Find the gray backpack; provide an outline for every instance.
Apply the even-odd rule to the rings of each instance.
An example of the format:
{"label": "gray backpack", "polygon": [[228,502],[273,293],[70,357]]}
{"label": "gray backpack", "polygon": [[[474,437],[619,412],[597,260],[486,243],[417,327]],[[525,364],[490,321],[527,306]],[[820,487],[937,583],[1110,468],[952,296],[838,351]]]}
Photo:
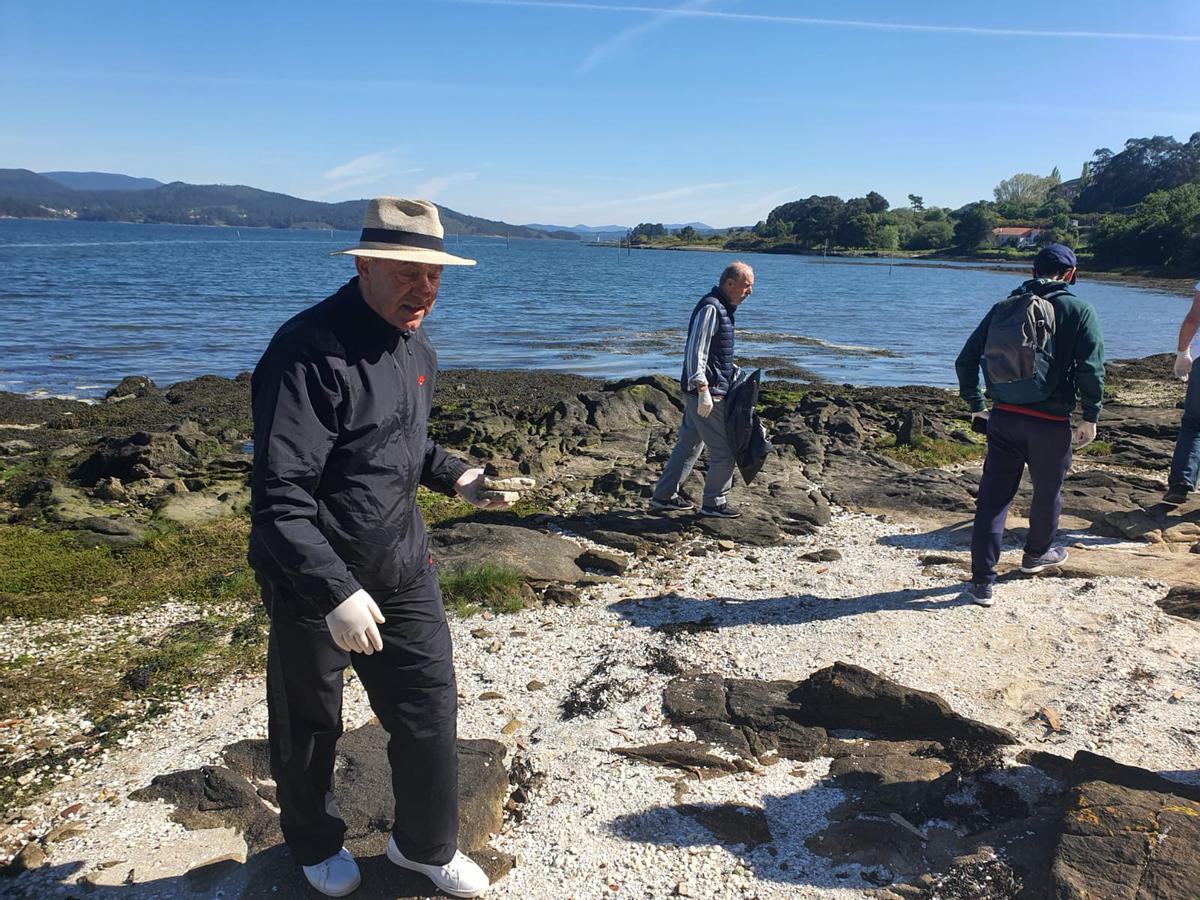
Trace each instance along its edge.
{"label": "gray backpack", "polygon": [[1045,297],[1027,291],[1010,296],[995,306],[985,341],[982,362],[989,393],[994,401],[1021,405],[1046,400],[1056,386],[1047,381],[1054,356],[1055,311],[1050,299],[1067,291],[1051,293]]}

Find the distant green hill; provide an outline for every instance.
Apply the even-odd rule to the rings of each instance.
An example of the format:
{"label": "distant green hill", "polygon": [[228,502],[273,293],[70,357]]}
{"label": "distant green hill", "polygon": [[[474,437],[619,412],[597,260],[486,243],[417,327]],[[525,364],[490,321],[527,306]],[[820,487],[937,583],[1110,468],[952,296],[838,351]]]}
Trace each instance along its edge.
{"label": "distant green hill", "polygon": [[162,186],[163,183],[152,178],[134,177],[121,174],[93,172],[55,171],[39,173],[73,190],[87,191],[108,190],[147,190]]}
{"label": "distant green hill", "polygon": [[[50,178],[24,169],[0,169],[0,216],[81,219],[79,220],[261,227],[359,230],[367,203],[366,199],[332,204],[312,201],[240,185],[197,185],[175,182],[146,189],[72,189]],[[517,225],[475,217],[439,206],[443,225],[448,234],[470,234],[532,238],[567,237]]]}

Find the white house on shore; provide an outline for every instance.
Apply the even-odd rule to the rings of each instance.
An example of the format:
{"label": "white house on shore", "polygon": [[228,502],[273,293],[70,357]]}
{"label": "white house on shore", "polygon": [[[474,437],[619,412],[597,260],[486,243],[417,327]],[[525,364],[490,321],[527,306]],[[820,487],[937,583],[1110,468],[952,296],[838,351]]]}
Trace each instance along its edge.
{"label": "white house on shore", "polygon": [[994,246],[1014,246],[1020,248],[1036,245],[1045,230],[1031,227],[997,227],[992,229],[992,242]]}

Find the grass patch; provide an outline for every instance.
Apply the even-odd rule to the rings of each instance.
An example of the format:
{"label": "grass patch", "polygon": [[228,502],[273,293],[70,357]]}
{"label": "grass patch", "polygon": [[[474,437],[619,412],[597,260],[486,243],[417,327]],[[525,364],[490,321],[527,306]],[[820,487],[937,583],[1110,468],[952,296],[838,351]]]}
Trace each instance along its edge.
{"label": "grass patch", "polygon": [[257,602],[258,588],[245,561],[248,521],[238,518],[165,532],[138,546],[121,549],[81,546],[70,531],[49,532],[21,526],[0,526],[0,620],[16,617],[29,619],[70,618],[97,613],[123,614],[161,603],[166,596],[200,605],[215,601],[241,600]]}
{"label": "grass patch", "polygon": [[422,487],[418,487],[416,498],[416,504],[426,524],[432,526],[445,522],[470,517],[476,510],[470,504],[458,497],[451,497]]}
{"label": "grass patch", "polygon": [[466,617],[474,614],[482,608],[501,613],[513,613],[523,609],[526,591],[523,576],[515,570],[490,564],[484,564],[455,571],[440,573],[439,580],[445,604],[461,616]]}
{"label": "grass patch", "polygon": [[1103,456],[1111,454],[1112,450],[1112,446],[1111,442],[1097,440],[1075,451],[1078,455],[1091,456]]}
{"label": "grass patch", "polygon": [[982,459],[986,453],[986,445],[981,443],[966,444],[939,438],[918,437],[913,445],[896,445],[894,436],[885,436],[876,445],[876,449],[885,455],[918,469],[923,468],[940,467]]}

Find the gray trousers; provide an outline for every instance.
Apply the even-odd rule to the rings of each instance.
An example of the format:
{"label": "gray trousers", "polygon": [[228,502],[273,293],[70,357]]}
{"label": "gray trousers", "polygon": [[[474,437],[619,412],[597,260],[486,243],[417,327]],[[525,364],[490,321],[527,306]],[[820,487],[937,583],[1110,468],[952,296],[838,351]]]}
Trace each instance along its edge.
{"label": "gray trousers", "polygon": [[707,467],[703,495],[703,506],[716,506],[724,504],[732,484],[735,460],[726,435],[725,406],[722,398],[707,418],[697,415],[698,394],[690,391],[685,396],[685,409],[676,444],[654,489],[653,496],[662,501],[670,499],[688,478],[703,448],[708,448]]}

